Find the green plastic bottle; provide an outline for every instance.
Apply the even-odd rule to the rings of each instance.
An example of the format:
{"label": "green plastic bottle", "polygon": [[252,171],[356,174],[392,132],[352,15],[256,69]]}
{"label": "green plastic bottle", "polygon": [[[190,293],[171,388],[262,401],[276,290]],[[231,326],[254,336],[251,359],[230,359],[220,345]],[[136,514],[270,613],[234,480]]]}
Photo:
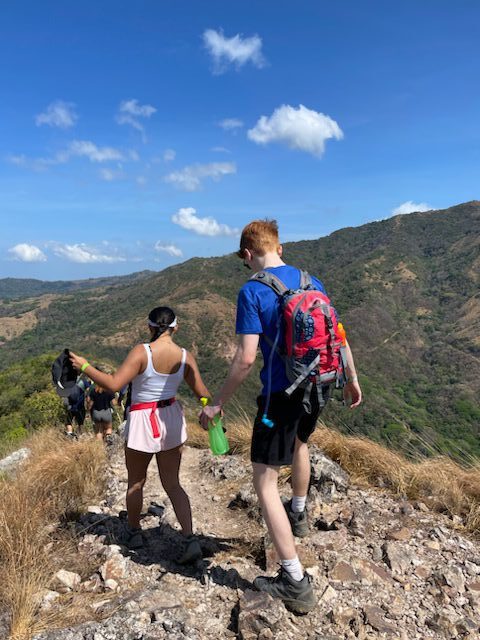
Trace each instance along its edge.
{"label": "green plastic bottle", "polygon": [[[208,435],[210,448],[213,455],[225,455],[230,449],[228,441],[223,428],[223,420],[220,414],[217,414],[209,424]],[[200,402],[203,407],[207,406],[209,399],[205,397],[201,397]]]}
{"label": "green plastic bottle", "polygon": [[228,440],[223,429],[223,419],[218,413],[210,423],[208,432],[210,448],[213,455],[223,455],[229,452],[230,447],[229,446]]}

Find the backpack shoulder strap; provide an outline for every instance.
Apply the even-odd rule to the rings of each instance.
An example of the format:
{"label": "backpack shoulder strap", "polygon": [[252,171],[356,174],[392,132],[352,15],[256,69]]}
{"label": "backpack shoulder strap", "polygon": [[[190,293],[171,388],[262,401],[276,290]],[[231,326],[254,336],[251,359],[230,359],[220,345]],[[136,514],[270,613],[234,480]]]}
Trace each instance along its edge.
{"label": "backpack shoulder strap", "polygon": [[312,280],[310,275],[307,271],[301,270],[300,271],[300,287],[301,289],[305,289],[313,285]]}
{"label": "backpack shoulder strap", "polygon": [[260,282],[271,288],[279,297],[283,295],[289,290],[280,279],[269,271],[264,270],[256,273],[249,279],[255,281]]}

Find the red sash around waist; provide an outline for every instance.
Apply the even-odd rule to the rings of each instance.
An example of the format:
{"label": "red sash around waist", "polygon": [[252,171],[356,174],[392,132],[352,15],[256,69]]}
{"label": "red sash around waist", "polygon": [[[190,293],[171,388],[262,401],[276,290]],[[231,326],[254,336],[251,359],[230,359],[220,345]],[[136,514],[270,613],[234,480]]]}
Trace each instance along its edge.
{"label": "red sash around waist", "polygon": [[130,411],[136,411],[140,410],[151,409],[149,418],[152,429],[152,433],[154,438],[160,438],[160,426],[156,412],[156,408],[161,408],[169,406],[175,402],[177,398],[173,397],[165,400],[154,401],[150,402],[137,403],[130,406]]}

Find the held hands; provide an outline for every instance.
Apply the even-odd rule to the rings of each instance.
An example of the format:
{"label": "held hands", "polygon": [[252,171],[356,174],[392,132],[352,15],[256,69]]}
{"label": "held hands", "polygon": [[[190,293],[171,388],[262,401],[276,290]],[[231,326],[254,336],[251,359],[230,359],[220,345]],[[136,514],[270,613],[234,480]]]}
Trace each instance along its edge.
{"label": "held hands", "polygon": [[343,389],[343,393],[345,405],[352,409],[356,408],[361,404],[362,398],[362,392],[358,380],[354,380],[346,383]]}
{"label": "held hands", "polygon": [[220,405],[206,405],[199,414],[199,422],[201,426],[204,430],[208,430],[209,424],[215,416],[219,414],[223,417],[223,411]]}
{"label": "held hands", "polygon": [[82,366],[86,363],[87,363],[87,361],[84,357],[76,355],[71,350],[69,353],[69,358],[74,368],[80,371]]}

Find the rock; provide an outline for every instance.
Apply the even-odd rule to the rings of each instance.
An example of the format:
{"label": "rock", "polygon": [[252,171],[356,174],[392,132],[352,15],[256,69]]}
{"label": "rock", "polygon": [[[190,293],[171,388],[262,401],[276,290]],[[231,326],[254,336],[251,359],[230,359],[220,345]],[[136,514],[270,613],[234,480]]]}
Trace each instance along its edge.
{"label": "rock", "polygon": [[346,493],[350,483],[348,474],[336,463],[329,458],[316,447],[312,447],[310,455],[311,473],[311,487],[315,488],[318,493],[325,498],[334,498],[339,493]]}
{"label": "rock", "polygon": [[148,513],[154,516],[161,518],[163,517],[165,510],[165,506],[152,502],[149,507],[148,509]]}
{"label": "rock", "polygon": [[103,513],[102,509],[98,506],[88,506],[87,509],[87,513],[96,514],[103,514]]}
{"label": "rock", "polygon": [[230,502],[228,506],[229,509],[245,509],[250,517],[256,520],[260,521],[262,520],[260,508],[258,503],[258,499],[252,487],[248,486],[241,489]]}
{"label": "rock", "polygon": [[112,591],[116,591],[118,589],[118,585],[119,586],[117,581],[111,578],[106,580],[105,581],[105,588]]}
{"label": "rock", "polygon": [[27,459],[30,454],[30,449],[26,448],[22,448],[0,460],[0,473],[8,472],[15,468],[22,462]]}
{"label": "rock", "polygon": [[351,507],[345,505],[333,504],[322,504],[318,517],[315,523],[315,527],[323,531],[336,530],[340,527],[349,525],[354,515]]}
{"label": "rock", "polygon": [[286,616],[286,611],[281,601],[273,598],[268,594],[247,589],[240,597],[239,604],[238,627],[239,637],[243,640],[255,640],[269,636],[264,634],[266,629],[270,630],[273,635],[269,637],[276,637],[276,631],[280,629]]}
{"label": "rock", "polygon": [[118,582],[126,576],[128,569],[128,564],[129,560],[119,554],[114,554],[104,562],[100,569],[100,574],[105,582],[112,579]]}
{"label": "rock", "polygon": [[81,578],[79,574],[65,570],[66,569],[61,569],[54,576],[57,581],[61,584],[63,588],[69,591],[75,590],[79,586],[81,582]]}
{"label": "rock", "polygon": [[328,603],[332,601],[337,597],[337,593],[335,589],[334,589],[329,585],[328,585],[322,594],[319,599],[319,602],[324,603]]}
{"label": "rock", "polygon": [[465,589],[465,579],[461,570],[459,566],[449,566],[449,567],[442,569],[439,571],[435,572],[434,577],[440,584],[444,584],[449,586],[453,588],[456,592],[460,593],[464,593]]}
{"label": "rock", "polygon": [[99,574],[95,572],[88,580],[84,581],[81,585],[81,590],[85,592],[92,593],[99,593],[103,591],[103,585],[102,580]]}
{"label": "rock", "polygon": [[[146,633],[151,624],[150,616],[144,612],[134,614],[120,610],[106,620],[101,621],[93,621],[65,629],[53,630],[43,632],[34,636],[32,640],[138,640],[141,638],[146,640],[148,637]],[[191,636],[193,640],[197,636]],[[184,636],[178,636],[183,639]]]}
{"label": "rock", "polygon": [[42,611],[49,611],[61,595],[56,591],[46,589],[42,595],[40,607]]}
{"label": "rock", "polygon": [[394,529],[389,531],[386,535],[386,539],[396,541],[406,541],[410,540],[412,534],[410,530],[405,527]]}
{"label": "rock", "polygon": [[384,558],[387,564],[391,569],[393,573],[402,574],[406,572],[410,569],[412,562],[412,553],[409,549],[397,542],[388,542],[383,545]]}
{"label": "rock", "polygon": [[360,559],[354,561],[354,565],[358,575],[359,575],[363,584],[376,585],[384,585],[393,583],[392,576],[382,567],[368,560]]}
{"label": "rock", "polygon": [[429,549],[433,551],[439,551],[441,547],[440,543],[436,540],[427,540],[424,542],[424,546]]}
{"label": "rock", "polygon": [[384,613],[381,608],[376,606],[366,605],[363,609],[364,614],[366,623],[373,627],[377,631],[381,633],[392,635],[399,635],[396,627],[385,620]]}
{"label": "rock", "polygon": [[247,475],[247,471],[241,459],[236,456],[226,456],[212,457],[208,453],[209,457],[207,463],[210,472],[216,480],[239,480]]}
{"label": "rock", "polygon": [[336,551],[342,550],[347,545],[347,535],[345,530],[336,530],[332,531],[321,531],[310,536],[309,542],[319,553],[323,553],[325,550]]}
{"label": "rock", "polygon": [[337,584],[337,588],[340,588],[347,583],[360,583],[360,577],[351,565],[344,561],[341,561],[337,563],[329,574],[330,580]]}
{"label": "rock", "polygon": [[417,501],[414,506],[415,506],[416,509],[424,513],[426,513],[430,511],[426,504],[420,501]]}
{"label": "rock", "polygon": [[339,606],[328,615],[334,623],[338,626],[342,628],[346,628],[356,626],[358,627],[359,618],[360,618],[359,612],[355,609],[351,607],[345,607]]}

